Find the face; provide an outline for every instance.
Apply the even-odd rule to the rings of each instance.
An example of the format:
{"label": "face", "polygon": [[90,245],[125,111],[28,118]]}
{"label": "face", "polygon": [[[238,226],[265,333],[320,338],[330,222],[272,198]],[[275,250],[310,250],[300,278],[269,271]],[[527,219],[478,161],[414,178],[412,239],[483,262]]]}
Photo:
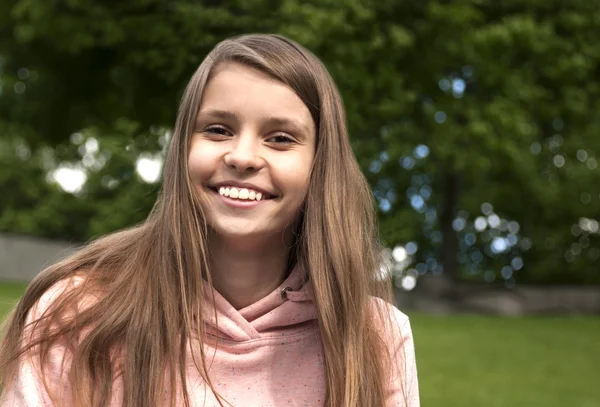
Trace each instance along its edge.
{"label": "face", "polygon": [[208,224],[213,233],[223,239],[242,239],[255,244],[275,240],[289,243],[293,236],[293,225],[305,200],[315,148],[315,125],[307,107],[291,88],[257,70],[235,63],[220,64],[205,88],[192,137],[188,162],[191,179],[203,205]]}

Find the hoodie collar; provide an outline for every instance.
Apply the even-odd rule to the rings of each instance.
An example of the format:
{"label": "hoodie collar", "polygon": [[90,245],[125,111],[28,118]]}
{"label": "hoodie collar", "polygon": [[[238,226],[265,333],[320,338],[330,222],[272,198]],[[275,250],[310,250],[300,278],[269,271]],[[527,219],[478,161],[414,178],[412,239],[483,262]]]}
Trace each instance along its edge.
{"label": "hoodie collar", "polygon": [[[284,282],[268,295],[254,303],[239,310],[235,309],[219,292],[205,284],[204,289],[204,297],[207,305],[204,317],[208,333],[238,342],[261,338],[266,333],[270,334],[317,318],[316,308],[312,300],[311,282],[305,282],[306,274],[301,267],[296,266]],[[210,299],[214,293],[215,303],[213,308]],[[217,319],[215,320],[214,308],[216,311]]]}

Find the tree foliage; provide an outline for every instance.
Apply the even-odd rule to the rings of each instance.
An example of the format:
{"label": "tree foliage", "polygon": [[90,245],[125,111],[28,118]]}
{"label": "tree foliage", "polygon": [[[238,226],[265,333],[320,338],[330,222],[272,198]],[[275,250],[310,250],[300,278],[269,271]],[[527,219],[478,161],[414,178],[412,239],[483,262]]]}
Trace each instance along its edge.
{"label": "tree foliage", "polygon": [[[3,149],[0,173],[3,197],[0,203],[0,230],[82,240],[144,220],[155,198],[157,185],[144,183],[134,171],[139,155],[163,151],[183,86],[206,53],[221,39],[247,32],[276,32],[292,37],[315,52],[326,64],[344,96],[354,149],[378,199],[382,234],[388,246],[404,245],[411,255],[408,273],[440,273],[458,278],[532,282],[600,283],[599,261],[600,176],[596,154],[600,149],[600,2],[596,0],[548,1],[539,0],[381,1],[285,0],[171,1],[0,0],[0,145]],[[84,188],[76,194],[68,194],[46,179],[62,162],[83,167],[89,175]]]}

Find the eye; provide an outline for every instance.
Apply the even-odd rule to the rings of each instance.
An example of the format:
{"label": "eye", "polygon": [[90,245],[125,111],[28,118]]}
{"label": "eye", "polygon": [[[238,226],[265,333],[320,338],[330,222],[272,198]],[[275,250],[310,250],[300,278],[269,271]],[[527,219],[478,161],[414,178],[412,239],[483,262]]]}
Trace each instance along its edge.
{"label": "eye", "polygon": [[267,140],[268,142],[276,144],[291,144],[296,142],[296,140],[292,137],[288,135],[282,133],[271,136]]}
{"label": "eye", "polygon": [[210,135],[223,136],[229,136],[232,134],[226,128],[219,126],[210,126],[205,129],[204,132],[210,134]]}

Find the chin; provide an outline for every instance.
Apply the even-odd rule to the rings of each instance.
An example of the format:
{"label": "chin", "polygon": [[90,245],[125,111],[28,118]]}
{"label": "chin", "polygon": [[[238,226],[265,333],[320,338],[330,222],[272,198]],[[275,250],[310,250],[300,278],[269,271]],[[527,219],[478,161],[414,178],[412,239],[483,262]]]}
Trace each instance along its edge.
{"label": "chin", "polygon": [[217,225],[211,228],[213,234],[223,241],[245,239],[253,241],[263,239],[269,239],[276,235],[280,235],[284,232],[281,231],[265,229],[264,228],[250,227],[248,225],[242,226],[233,224],[225,226]]}

